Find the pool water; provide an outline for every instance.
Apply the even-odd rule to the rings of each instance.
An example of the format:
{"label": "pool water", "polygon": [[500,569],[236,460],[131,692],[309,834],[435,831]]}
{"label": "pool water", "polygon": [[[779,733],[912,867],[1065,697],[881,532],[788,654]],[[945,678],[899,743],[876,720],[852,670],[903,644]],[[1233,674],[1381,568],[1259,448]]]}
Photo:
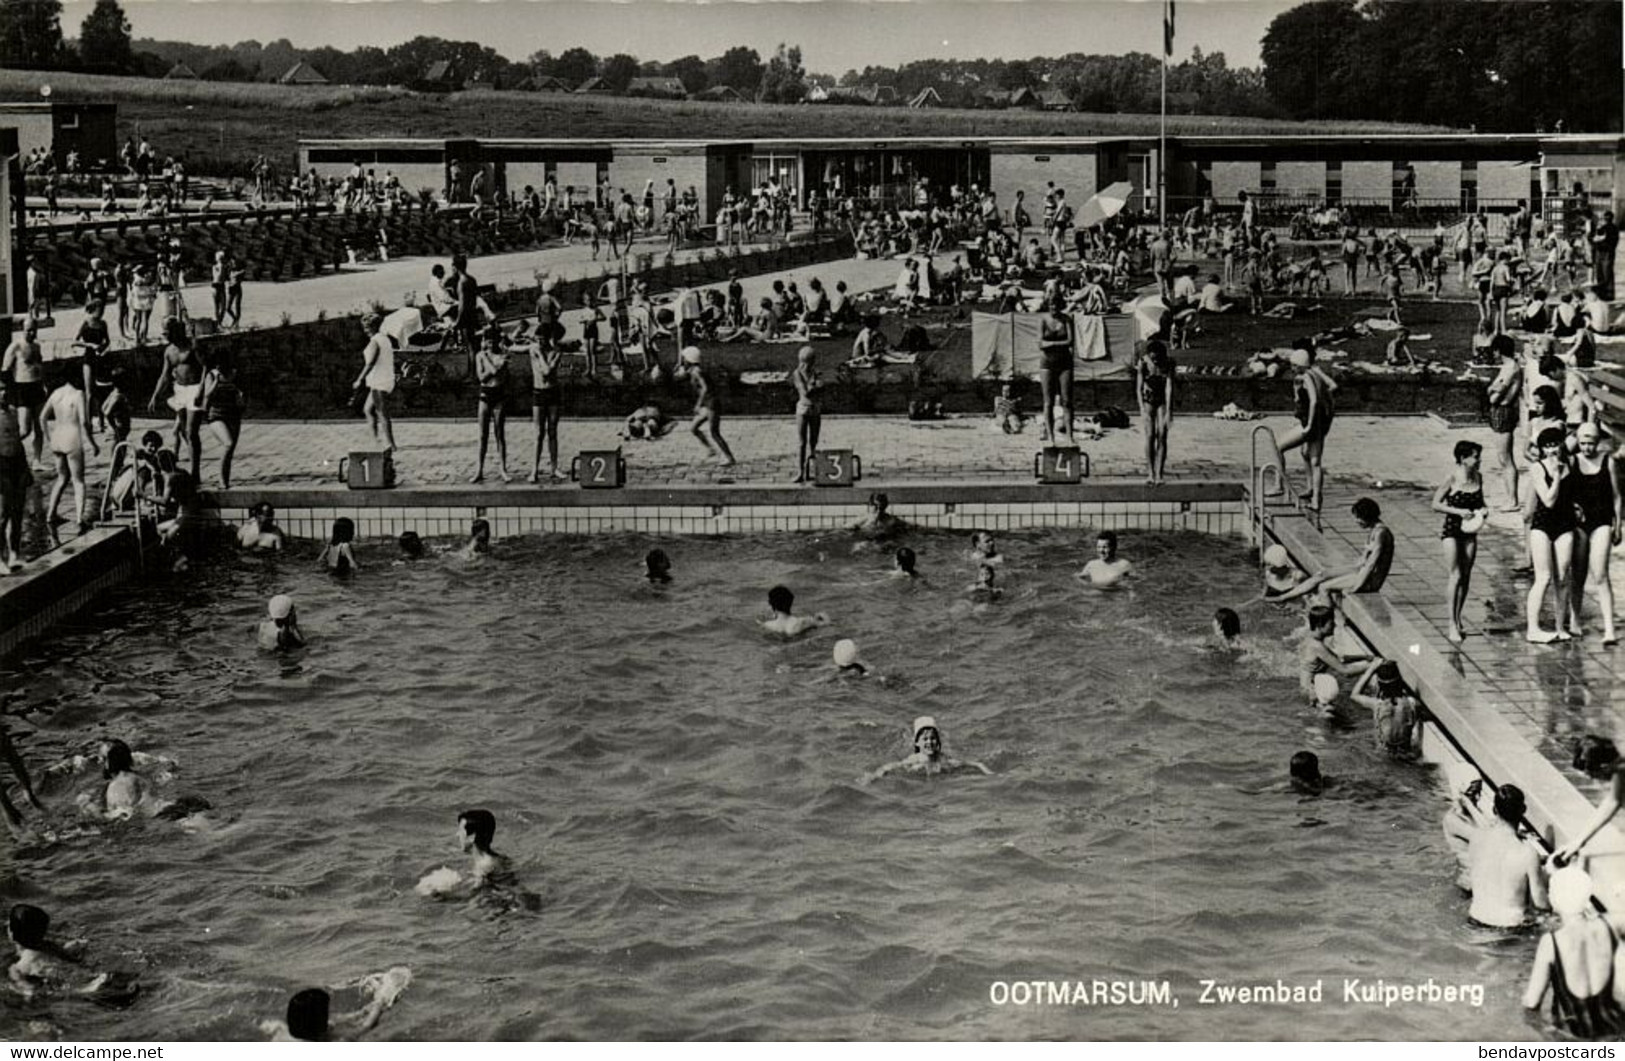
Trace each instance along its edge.
{"label": "pool water", "polygon": [[[5,868],[3,897],[46,907],[60,936],[90,936],[97,963],[139,972],[145,993],[122,1012],[71,1002],[0,1003],[0,1037],[252,1039],[297,988],[407,965],[415,979],[374,1035],[383,1038],[1144,1038],[1519,1039],[1540,1034],[1517,1007],[1534,941],[1489,940],[1470,931],[1437,821],[1444,805],[1426,768],[1389,762],[1374,751],[1368,722],[1331,730],[1308,713],[1283,641],[1295,617],[1254,607],[1242,613],[1254,650],[1239,656],[1207,646],[1212,609],[1253,595],[1256,575],[1240,542],[1191,534],[1125,535],[1139,578],[1119,592],[1092,591],[1069,578],[1093,550],[1082,531],[1008,535],[1000,601],[974,606],[963,535],[915,534],[923,583],[884,578],[889,557],[840,535],[666,541],[676,581],[658,590],[640,580],[645,537],[510,540],[475,564],[444,555],[391,567],[388,547],[364,548],[357,577],[336,582],[306,552],[270,559],[227,557],[174,583],[131,586],[9,665],[31,714],[13,726],[31,763],[58,761],[113,735],[179,763],[169,794],[201,794],[214,805],[203,823],[82,823],[71,808],[91,773],[46,784],[53,836],[22,842]],[[495,811],[497,845],[541,904],[535,912],[464,898],[425,900],[413,887],[430,869],[467,865],[455,844],[456,813],[472,806]],[[1179,1007],[994,1005],[998,981],[1167,980]],[[909,720],[925,712],[940,720],[949,753],[986,762],[992,777],[857,779],[908,751]],[[1342,977],[1483,984],[1485,1004],[1352,1005],[1340,1001]],[[1326,982],[1322,1004],[1201,1006],[1199,980],[1273,981]],[[252,630],[274,592],[295,594],[310,648],[289,658],[258,652]],[[797,613],[828,612],[833,626],[787,643],[756,628],[775,582],[797,590]],[[1306,746],[1341,783],[1317,800],[1283,786],[1289,754]],[[886,682],[836,680],[829,658],[835,639],[850,636]]]}

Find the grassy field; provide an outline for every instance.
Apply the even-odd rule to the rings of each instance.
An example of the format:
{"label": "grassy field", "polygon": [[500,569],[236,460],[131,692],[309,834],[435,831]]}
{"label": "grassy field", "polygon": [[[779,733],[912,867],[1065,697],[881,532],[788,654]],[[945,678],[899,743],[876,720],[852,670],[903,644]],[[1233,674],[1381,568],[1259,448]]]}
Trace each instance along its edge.
{"label": "grassy field", "polygon": [[[276,85],[175,81],[0,70],[0,100],[38,100],[40,86],[49,83],[57,100],[118,102],[120,138],[140,132],[162,153],[187,155],[195,171],[212,172],[221,165],[242,167],[258,153],[291,167],[300,138],[395,137],[654,137],[683,139],[856,137],[1077,136],[1156,135],[1156,115],[1053,113],[1040,112],[701,103],[484,91],[438,96],[374,86],[287,87]],[[1327,124],[1230,117],[1169,116],[1169,132],[1175,134],[1315,133],[1328,131]],[[1340,122],[1334,130],[1341,133],[1438,131],[1429,127]]]}

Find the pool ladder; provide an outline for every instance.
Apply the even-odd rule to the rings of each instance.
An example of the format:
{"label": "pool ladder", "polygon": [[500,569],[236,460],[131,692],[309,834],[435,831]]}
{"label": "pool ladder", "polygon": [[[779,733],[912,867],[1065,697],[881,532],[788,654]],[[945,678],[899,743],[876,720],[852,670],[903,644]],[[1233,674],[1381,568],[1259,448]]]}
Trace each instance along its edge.
{"label": "pool ladder", "polygon": [[[139,561],[144,565],[146,549],[144,538],[145,528],[150,524],[156,527],[156,516],[151,501],[141,493],[139,472],[135,473],[135,479],[132,486],[133,506],[129,514],[113,507],[113,490],[116,484],[115,469],[121,474],[126,471],[135,472],[136,464],[130,455],[133,449],[129,440],[115,443],[110,459],[109,471],[98,510],[98,522],[129,525],[136,535]],[[125,456],[125,465],[120,466],[120,454]]]}
{"label": "pool ladder", "polygon": [[[1249,516],[1252,539],[1259,551],[1261,565],[1268,519],[1278,511],[1289,509],[1309,517],[1316,528],[1320,529],[1319,513],[1307,508],[1304,499],[1297,493],[1284,469],[1284,459],[1273,431],[1269,426],[1260,424],[1252,429],[1250,443]],[[1266,444],[1261,451],[1260,440]]]}

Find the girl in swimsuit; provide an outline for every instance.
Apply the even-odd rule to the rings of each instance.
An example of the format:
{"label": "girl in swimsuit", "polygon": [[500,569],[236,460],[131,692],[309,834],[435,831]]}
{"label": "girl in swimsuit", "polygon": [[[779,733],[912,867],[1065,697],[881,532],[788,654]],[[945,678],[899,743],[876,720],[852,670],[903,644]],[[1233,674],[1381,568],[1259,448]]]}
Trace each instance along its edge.
{"label": "girl in swimsuit", "polygon": [[1171,410],[1175,367],[1164,342],[1153,338],[1147,343],[1145,353],[1136,363],[1137,393],[1145,436],[1145,448],[1150,484],[1161,485],[1164,480],[1167,457],[1167,443],[1171,420]]}
{"label": "girl in swimsuit", "polygon": [[[1555,640],[1568,640],[1571,636],[1564,628],[1564,620],[1569,601],[1566,591],[1573,554],[1576,523],[1571,487],[1566,484],[1571,473],[1564,459],[1565,437],[1561,427],[1553,426],[1544,429],[1537,438],[1540,460],[1531,468],[1532,486],[1525,504],[1524,514],[1529,528],[1528,539],[1535,577],[1526,601],[1526,638],[1532,643],[1549,643]],[[1547,632],[1539,623],[1540,608],[1549,587],[1555,590],[1556,629]]]}
{"label": "girl in swimsuit", "polygon": [[1039,343],[1042,357],[1041,380],[1043,410],[1041,441],[1051,441],[1055,435],[1053,428],[1053,410],[1058,396],[1062,412],[1060,422],[1065,428],[1066,435],[1070,438],[1073,415],[1072,395],[1074,344],[1072,318],[1066,313],[1062,298],[1058,295],[1049,303],[1049,313],[1040,323]]}
{"label": "girl in swimsuit", "polygon": [[233,370],[229,360],[223,358],[205,374],[202,393],[203,417],[211,433],[223,447],[220,462],[221,488],[229,490],[233,459],[239,440],[245,403],[242,393],[233,380]]}
{"label": "girl in swimsuit", "polygon": [[1464,529],[1464,520],[1477,518],[1473,526],[1481,525],[1483,517],[1488,511],[1484,501],[1482,480],[1479,473],[1482,451],[1480,444],[1464,440],[1457,443],[1454,450],[1456,467],[1452,475],[1436,490],[1432,503],[1433,510],[1446,514],[1440,536],[1448,572],[1448,601],[1450,605],[1450,621],[1447,638],[1455,644],[1463,640],[1461,617],[1477,552],[1477,531]]}
{"label": "girl in swimsuit", "polygon": [[[476,370],[478,381],[477,413],[479,436],[477,470],[470,483],[482,483],[489,440],[494,426],[499,460],[499,473],[504,483],[511,482],[511,477],[506,468],[507,456],[505,429],[508,386],[508,355],[502,344],[501,329],[492,324],[486,331],[485,341],[476,355]],[[542,326],[550,337],[552,324],[546,321]],[[539,338],[538,343],[551,346],[551,338]]]}
{"label": "girl in swimsuit", "polygon": [[101,453],[90,427],[86,402],[79,373],[70,372],[46,403],[42,415],[41,423],[49,431],[51,448],[56,464],[56,478],[47,507],[47,517],[54,525],[56,509],[71,478],[75,502],[75,521],[81,534],[90,529],[90,524],[86,519],[84,461],[83,450],[87,443],[97,457]]}
{"label": "girl in swimsuit", "polygon": [[1283,455],[1289,450],[1300,446],[1308,474],[1311,508],[1318,513],[1321,508],[1324,481],[1323,454],[1325,440],[1334,416],[1326,378],[1316,366],[1312,341],[1301,340],[1291,354],[1290,363],[1294,371],[1295,415],[1300,427],[1290,431],[1280,442],[1279,449]]}
{"label": "girl in swimsuit", "polygon": [[1580,519],[1575,548],[1575,567],[1571,581],[1570,632],[1576,636],[1581,634],[1578,623],[1587,588],[1595,592],[1604,624],[1603,643],[1608,646],[1617,642],[1614,624],[1614,602],[1609,576],[1609,562],[1612,548],[1621,541],[1621,494],[1616,461],[1600,450],[1601,431],[1595,422],[1581,424],[1576,433],[1578,447],[1568,484]]}
{"label": "girl in swimsuit", "polygon": [[815,367],[815,352],[812,346],[803,346],[798,353],[798,366],[792,374],[792,381],[797,393],[796,417],[798,440],[798,457],[797,470],[793,483],[806,483],[808,464],[817,448],[821,424],[821,410],[813,395],[820,383]]}
{"label": "girl in swimsuit", "polygon": [[1560,927],[1541,936],[1522,1004],[1535,1011],[1550,990],[1552,1023],[1558,1028],[1585,1040],[1616,1036],[1625,1030],[1625,1010],[1620,1003],[1621,984],[1615,973],[1619,959],[1618,940],[1608,922],[1591,910],[1592,881],[1587,873],[1575,866],[1556,872],[1550,882],[1551,904],[1563,919]]}

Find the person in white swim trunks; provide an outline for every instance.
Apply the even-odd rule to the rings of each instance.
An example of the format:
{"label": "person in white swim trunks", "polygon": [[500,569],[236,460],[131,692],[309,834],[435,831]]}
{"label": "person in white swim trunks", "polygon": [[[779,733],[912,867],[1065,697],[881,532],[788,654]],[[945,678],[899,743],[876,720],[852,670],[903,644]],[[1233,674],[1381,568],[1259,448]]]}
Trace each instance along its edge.
{"label": "person in white swim trunks", "polygon": [[194,481],[199,480],[201,457],[200,435],[202,422],[204,366],[187,333],[185,323],[173,317],[166,324],[167,346],[160,375],[148,404],[149,411],[156,410],[158,399],[168,384],[173,389],[168,403],[175,413],[173,446],[178,454],[184,435],[190,452],[190,471]]}

